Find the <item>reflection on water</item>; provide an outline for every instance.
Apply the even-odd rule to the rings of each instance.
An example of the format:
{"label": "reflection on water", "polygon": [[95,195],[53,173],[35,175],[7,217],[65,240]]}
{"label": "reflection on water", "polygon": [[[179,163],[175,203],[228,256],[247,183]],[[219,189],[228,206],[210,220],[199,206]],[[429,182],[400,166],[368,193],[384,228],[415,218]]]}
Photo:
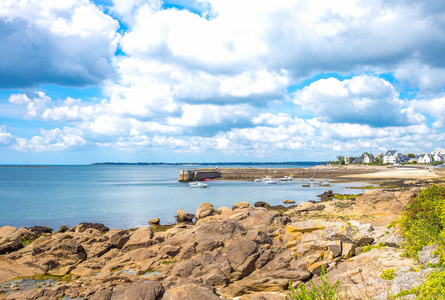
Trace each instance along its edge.
{"label": "reflection on water", "polygon": [[[334,193],[355,194],[364,193],[362,189],[345,189],[349,187],[369,186],[369,183],[335,183],[326,188],[319,185],[324,179],[308,180],[294,180],[271,185],[250,181],[211,181],[209,189],[190,189],[188,183],[177,182],[181,166],[54,166],[46,168],[0,168],[0,226],[8,225],[18,227],[24,226],[45,225],[57,230],[62,225],[73,226],[83,222],[100,222],[111,228],[132,228],[147,225],[148,220],[158,217],[163,224],[175,221],[176,210],[180,209],[193,214],[202,202],[209,202],[217,208],[223,206],[230,207],[241,200],[253,204],[259,200],[274,205],[282,204],[283,199],[296,200],[296,204],[311,200],[318,200],[317,195],[332,189]],[[303,184],[310,184],[310,187],[303,187]]]}

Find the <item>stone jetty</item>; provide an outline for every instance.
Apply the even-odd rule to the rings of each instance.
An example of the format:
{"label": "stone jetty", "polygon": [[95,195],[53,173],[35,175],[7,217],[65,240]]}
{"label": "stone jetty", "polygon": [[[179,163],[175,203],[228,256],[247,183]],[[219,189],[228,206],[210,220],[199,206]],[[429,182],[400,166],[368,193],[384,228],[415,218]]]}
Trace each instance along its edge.
{"label": "stone jetty", "polygon": [[205,179],[236,180],[253,180],[267,177],[279,179],[285,176],[290,176],[296,178],[334,179],[349,175],[352,179],[354,175],[380,172],[388,169],[388,166],[329,166],[321,165],[316,167],[304,168],[281,168],[277,169],[271,168],[226,168],[200,169],[180,170],[178,182],[199,181]]}

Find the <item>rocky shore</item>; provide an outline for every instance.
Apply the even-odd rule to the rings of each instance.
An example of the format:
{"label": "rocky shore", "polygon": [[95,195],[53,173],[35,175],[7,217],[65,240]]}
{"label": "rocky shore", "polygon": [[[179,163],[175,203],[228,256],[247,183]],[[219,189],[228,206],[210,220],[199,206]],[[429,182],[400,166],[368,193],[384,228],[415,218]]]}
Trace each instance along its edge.
{"label": "rocky shore", "polygon": [[[0,299],[55,299],[63,297],[67,299],[160,299],[165,300],[257,299],[285,299],[290,281],[294,286],[302,283],[317,284],[321,271],[325,268],[329,283],[340,282],[339,290],[356,299],[384,299],[403,290],[408,290],[422,282],[431,269],[426,266],[436,260],[433,249],[426,248],[419,257],[419,261],[400,256],[403,239],[394,223],[409,201],[416,197],[424,182],[406,180],[404,189],[370,190],[360,196],[343,198],[328,191],[322,195],[322,202],[305,202],[298,205],[271,207],[261,201],[252,206],[246,202],[240,202],[229,208],[215,208],[211,203],[202,203],[194,214],[178,210],[177,215],[178,224],[170,226],[155,225],[126,230],[109,229],[105,225],[96,223],[83,223],[71,228],[62,227],[56,232],[47,227],[16,228],[7,226],[0,227]],[[382,273],[392,269],[396,275],[394,280],[383,279]],[[426,267],[416,272],[422,264]]]}

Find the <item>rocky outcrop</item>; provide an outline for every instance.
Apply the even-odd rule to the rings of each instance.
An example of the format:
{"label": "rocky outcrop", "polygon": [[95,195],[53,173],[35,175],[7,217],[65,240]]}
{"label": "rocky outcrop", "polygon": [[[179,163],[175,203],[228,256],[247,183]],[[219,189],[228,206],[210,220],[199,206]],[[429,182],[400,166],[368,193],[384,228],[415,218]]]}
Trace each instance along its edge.
{"label": "rocky outcrop", "polygon": [[[381,293],[378,289],[390,286],[390,290],[394,292],[407,289],[408,281],[421,282],[428,271],[416,274],[409,273],[419,265],[411,259],[400,256],[401,237],[397,228],[388,229],[383,221],[368,222],[316,219],[306,219],[318,213],[335,212],[338,208],[333,205],[337,200],[322,203],[306,202],[292,208],[284,215],[278,211],[269,210],[263,205],[254,208],[244,202],[237,203],[233,208],[216,210],[210,203],[202,203],[196,212],[197,223],[191,222],[190,214],[178,210],[177,216],[179,223],[161,230],[147,226],[132,230],[106,229],[103,224],[83,223],[64,232],[45,233],[24,247],[0,257],[0,283],[16,277],[46,273],[64,277],[68,281],[56,287],[44,287],[38,290],[20,291],[9,299],[33,299],[59,297],[98,299],[224,299],[235,297],[242,299],[284,299],[290,281],[295,285],[310,282],[319,283],[319,276],[324,268],[332,285],[336,280],[340,280],[340,291],[347,289],[350,296],[358,297],[366,289],[373,290],[372,297],[378,298]],[[395,193],[373,191],[339,213],[358,211],[370,205],[377,205],[370,211],[380,216],[380,203],[387,209],[399,210],[398,204],[388,205],[386,197]],[[0,246],[4,246],[28,234],[35,236],[31,230],[2,227],[0,231]],[[426,266],[435,262],[434,249],[426,247],[418,256]],[[397,276],[392,283],[379,277],[388,268],[395,269]],[[410,199],[411,194],[399,192],[401,204]]]}

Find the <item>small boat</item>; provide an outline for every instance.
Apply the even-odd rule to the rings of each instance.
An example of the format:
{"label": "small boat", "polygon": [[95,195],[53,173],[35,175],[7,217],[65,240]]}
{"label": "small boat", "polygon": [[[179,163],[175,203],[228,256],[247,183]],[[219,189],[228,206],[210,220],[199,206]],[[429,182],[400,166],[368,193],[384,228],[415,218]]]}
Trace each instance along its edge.
{"label": "small boat", "polygon": [[283,176],[285,177],[279,179],[282,181],[291,181],[294,179],[292,177],[288,176]]}
{"label": "small boat", "polygon": [[330,186],[330,184],[327,179],[322,183],[321,182],[321,186]]}
{"label": "small boat", "polygon": [[262,182],[262,179],[255,179],[254,182]]}
{"label": "small boat", "polygon": [[302,187],[310,187],[310,185],[308,184],[303,184]]}
{"label": "small boat", "polygon": [[192,182],[194,183],[189,183],[189,187],[192,188],[206,188],[210,187],[210,185],[206,183],[198,182]]}
{"label": "small boat", "polygon": [[277,181],[270,179],[268,180],[266,180],[265,179],[264,184],[277,184]]}

